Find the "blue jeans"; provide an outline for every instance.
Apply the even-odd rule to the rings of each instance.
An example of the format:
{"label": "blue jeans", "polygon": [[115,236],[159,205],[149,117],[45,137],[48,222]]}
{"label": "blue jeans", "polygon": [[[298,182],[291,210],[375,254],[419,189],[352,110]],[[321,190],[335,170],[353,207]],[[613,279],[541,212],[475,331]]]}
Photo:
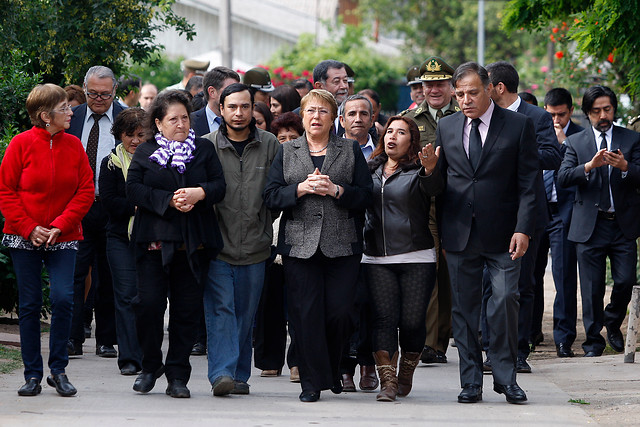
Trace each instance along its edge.
{"label": "blue jeans", "polygon": [[134,250],[130,247],[128,239],[120,236],[109,234],[107,238],[107,244],[106,251],[113,281],[116,329],[118,348],[118,365],[121,369],[126,363],[132,363],[138,368],[142,368],[142,351],[137,337],[135,312],[133,305],[133,300],[137,293],[137,286]]}
{"label": "blue jeans", "polygon": [[73,279],[76,251],[71,249],[64,249],[52,251],[36,250],[10,249],[11,256],[17,279],[19,294],[19,317],[22,357],[24,365],[24,374],[25,380],[34,377],[42,380],[43,374],[43,362],[41,354],[40,333],[40,314],[42,306],[42,285],[41,274],[43,262],[48,272],[50,281],[51,317],[50,337],[49,346],[50,352],[48,365],[53,375],[64,373],[68,363],[67,342],[69,338],[73,309]]}
{"label": "blue jeans", "polygon": [[218,260],[212,260],[209,267],[208,278],[204,286],[204,296],[205,318],[207,333],[208,355],[208,378],[212,384],[220,376],[230,376],[236,380],[245,382],[249,379],[251,371],[252,341],[252,330],[253,322],[260,298],[264,282],[265,266],[264,262],[248,265],[234,265]]}

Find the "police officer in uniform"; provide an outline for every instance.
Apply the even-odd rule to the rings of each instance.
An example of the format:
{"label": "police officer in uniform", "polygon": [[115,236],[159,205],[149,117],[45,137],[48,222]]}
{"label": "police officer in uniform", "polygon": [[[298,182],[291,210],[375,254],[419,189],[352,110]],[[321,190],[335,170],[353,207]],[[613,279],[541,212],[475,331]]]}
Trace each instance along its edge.
{"label": "police officer in uniform", "polygon": [[249,87],[250,92],[254,93],[254,102],[262,102],[269,106],[270,106],[270,97],[269,93],[273,91],[275,88],[271,82],[269,72],[265,69],[261,67],[256,67],[247,71],[243,76],[242,83]]}
{"label": "police officer in uniform", "polygon": [[425,99],[422,85],[422,81],[420,79],[420,65],[414,65],[409,68],[406,75],[407,81],[407,85],[410,89],[410,97],[413,102],[406,111],[417,108]]}
{"label": "police officer in uniform", "polygon": [[429,143],[435,143],[436,136],[435,132],[438,120],[442,117],[452,114],[460,110],[457,103],[453,98],[453,88],[451,84],[451,78],[455,70],[441,58],[433,56],[424,61],[419,70],[420,78],[422,82],[425,99],[416,109],[404,111],[400,115],[405,115],[413,119],[418,126],[420,133],[420,140],[422,147]]}
{"label": "police officer in uniform", "polygon": [[[437,123],[441,117],[447,116],[460,110],[457,103],[453,98],[453,87],[450,81],[455,70],[441,58],[433,56],[424,61],[419,70],[419,79],[421,80],[425,99],[416,109],[404,111],[400,115],[405,115],[415,121],[419,128],[421,145],[424,146],[429,143],[435,144]],[[441,252],[436,220],[435,204],[432,200],[429,225],[436,246],[437,260],[437,281],[430,299],[426,317],[427,335],[424,349],[421,357],[422,363],[447,363],[446,353],[451,333],[451,296],[450,283],[446,261]]]}

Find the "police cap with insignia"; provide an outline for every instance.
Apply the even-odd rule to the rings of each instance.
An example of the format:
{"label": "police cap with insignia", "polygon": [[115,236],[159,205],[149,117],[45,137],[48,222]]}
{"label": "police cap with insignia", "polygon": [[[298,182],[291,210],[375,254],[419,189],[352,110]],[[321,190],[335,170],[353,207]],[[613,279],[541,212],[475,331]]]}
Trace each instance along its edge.
{"label": "police cap with insignia", "polygon": [[420,78],[421,74],[420,71],[420,67],[416,65],[414,65],[408,69],[406,77],[407,79],[407,86],[409,86],[415,84],[421,84],[421,81],[422,82]]}
{"label": "police cap with insignia", "polygon": [[267,70],[261,67],[256,67],[247,71],[244,75],[243,79],[243,83],[248,86],[259,90],[265,92],[270,92],[275,89],[271,82],[269,74]]}
{"label": "police cap with insignia", "polygon": [[193,70],[197,74],[204,74],[208,69],[211,61],[202,61],[194,59],[187,59],[181,62],[182,70],[187,69]]}
{"label": "police cap with insignia", "polygon": [[354,83],[355,81],[355,73],[351,67],[348,64],[344,63],[345,70],[347,74],[347,82],[350,83]]}
{"label": "police cap with insignia", "polygon": [[419,71],[420,73],[420,80],[424,82],[427,81],[433,81],[450,80],[455,70],[440,57],[432,56],[424,61],[421,66]]}

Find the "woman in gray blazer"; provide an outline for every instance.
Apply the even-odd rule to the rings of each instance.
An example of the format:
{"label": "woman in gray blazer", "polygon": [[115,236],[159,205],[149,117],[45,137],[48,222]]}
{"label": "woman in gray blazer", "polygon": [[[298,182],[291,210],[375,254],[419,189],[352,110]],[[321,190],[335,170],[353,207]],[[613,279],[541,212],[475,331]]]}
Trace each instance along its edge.
{"label": "woman in gray blazer", "polygon": [[283,211],[279,229],[278,253],[282,253],[289,308],[289,319],[296,334],[295,350],[299,357],[299,367],[302,392],[299,399],[305,403],[319,400],[321,390],[331,389],[335,393],[340,393],[342,388],[339,364],[343,350],[349,339],[353,327],[350,315],[353,307],[360,260],[363,246],[362,237],[365,210],[371,202],[372,180],[365,161],[357,142],[339,138],[331,130],[337,114],[337,104],[332,95],[324,90],[312,90],[301,101],[301,112],[305,134],[298,139],[282,144],[271,166],[263,196],[268,207]]}

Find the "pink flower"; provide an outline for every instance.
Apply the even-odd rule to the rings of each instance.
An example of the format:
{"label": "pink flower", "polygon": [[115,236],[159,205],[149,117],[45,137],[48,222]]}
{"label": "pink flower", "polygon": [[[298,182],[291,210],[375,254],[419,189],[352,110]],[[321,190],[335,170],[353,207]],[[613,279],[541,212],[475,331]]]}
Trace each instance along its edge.
{"label": "pink flower", "polygon": [[537,90],[539,87],[539,85],[537,84],[532,84],[531,87],[532,90]]}
{"label": "pink flower", "polygon": [[541,66],[540,70],[542,71],[540,72],[547,73],[549,70],[550,69],[546,66]]}

